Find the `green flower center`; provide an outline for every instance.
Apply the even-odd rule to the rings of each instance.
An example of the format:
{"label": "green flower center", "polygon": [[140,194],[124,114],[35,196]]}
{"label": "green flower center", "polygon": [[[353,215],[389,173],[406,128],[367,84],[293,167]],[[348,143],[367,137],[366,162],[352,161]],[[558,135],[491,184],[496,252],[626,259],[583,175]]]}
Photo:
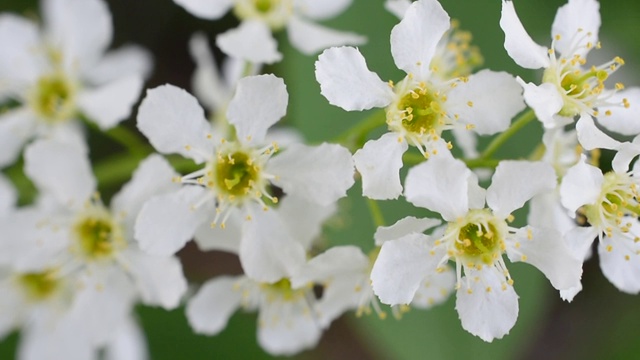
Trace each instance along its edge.
{"label": "green flower center", "polygon": [[262,284],[263,289],[267,290],[270,296],[277,297],[283,300],[288,301],[293,301],[303,297],[305,292],[305,288],[296,289],[292,289],[290,280],[287,278],[283,278],[277,282],[270,284]]}
{"label": "green flower center", "polygon": [[122,236],[120,228],[113,220],[108,212],[104,209],[94,209],[89,214],[80,218],[73,227],[77,240],[77,247],[84,256],[92,260],[104,259],[110,257],[121,247],[125,244],[124,238]]}
{"label": "green flower center", "polygon": [[215,167],[215,181],[221,191],[231,196],[243,196],[248,194],[259,179],[260,168],[254,164],[250,156],[243,152],[235,152],[224,156],[220,156]]}
{"label": "green flower center", "polygon": [[258,12],[263,13],[267,13],[272,10],[273,6],[277,6],[278,0],[254,0],[255,7]]}
{"label": "green flower center", "polygon": [[237,0],[235,3],[234,12],[238,18],[242,20],[249,19],[256,19],[265,23],[274,31],[284,28],[292,14],[293,2],[292,0]]}
{"label": "green flower center", "polygon": [[504,247],[504,238],[508,231],[506,222],[493,216],[490,210],[483,209],[481,210],[471,210],[464,219],[450,223],[446,233],[451,234],[455,236],[453,244],[454,251],[453,255],[462,259],[465,263],[482,264],[491,265],[502,254]]}
{"label": "green flower center", "polygon": [[21,274],[18,278],[19,282],[29,299],[37,301],[42,301],[52,296],[60,287],[60,281],[56,276],[54,271],[49,270],[49,271],[38,272]]}
{"label": "green flower center", "polygon": [[640,206],[637,200],[638,196],[636,183],[631,182],[628,175],[610,172],[605,174],[601,192],[599,199],[595,204],[586,205],[579,211],[586,216],[589,223],[593,225],[604,229],[607,234],[611,234],[613,227],[617,227],[622,231],[626,233],[630,228],[630,224],[622,222],[625,216],[640,217]]}
{"label": "green flower center", "polygon": [[397,107],[403,114],[402,119],[402,126],[409,132],[418,134],[433,133],[440,135],[443,123],[442,118],[444,115],[441,104],[444,98],[431,91],[425,85],[412,90],[399,101]]}
{"label": "green flower center", "polygon": [[38,79],[36,86],[30,98],[30,103],[35,112],[43,118],[51,122],[58,122],[67,120],[75,113],[75,91],[73,85],[61,74],[56,73],[52,75],[44,76]]}

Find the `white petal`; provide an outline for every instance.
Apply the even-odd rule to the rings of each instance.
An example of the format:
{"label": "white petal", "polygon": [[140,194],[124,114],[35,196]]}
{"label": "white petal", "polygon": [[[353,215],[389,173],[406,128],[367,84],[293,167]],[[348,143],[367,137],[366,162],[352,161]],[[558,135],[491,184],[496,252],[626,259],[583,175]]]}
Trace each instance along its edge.
{"label": "white petal", "polygon": [[549,60],[547,52],[547,48],[539,45],[533,41],[524,28],[517,15],[512,1],[506,1],[502,0],[502,9],[500,22],[500,26],[505,34],[505,39],[504,46],[510,56],[519,66],[530,69],[545,68],[549,66]]}
{"label": "white petal", "polygon": [[480,186],[477,174],[473,172],[470,175],[468,183],[468,193],[469,209],[481,209],[485,208],[486,196],[487,190]]}
{"label": "white petal", "polygon": [[524,89],[524,98],[526,102],[534,111],[539,121],[541,121],[546,129],[556,128],[565,125],[558,122],[555,116],[561,110],[564,105],[564,102],[561,95],[558,91],[554,84],[548,83],[544,83],[538,86],[532,83],[525,83],[522,79],[518,77],[517,80]]}
{"label": "white petal", "polygon": [[194,210],[193,206],[206,195],[207,190],[197,186],[187,186],[176,192],[152,197],[142,207],[135,224],[135,237],[143,250],[156,255],[169,255],[173,254],[183,247],[193,236],[197,227],[206,220],[205,209]]}
{"label": "white petal", "polygon": [[234,284],[240,279],[237,277],[221,276],[205,283],[196,294],[188,301],[186,309],[186,315],[192,329],[198,334],[215,335],[225,328],[230,317],[240,306],[242,298],[241,293],[234,288]]}
{"label": "white petal", "polygon": [[85,70],[93,66],[101,57],[111,41],[113,29],[111,15],[105,2],[97,0],[50,0],[42,3],[42,10],[47,33],[53,46],[64,54],[63,60],[67,69],[76,69]]}
{"label": "white petal", "polygon": [[[569,57],[575,54],[586,55],[589,49],[586,47],[587,43],[596,44],[598,41],[598,33],[601,22],[599,11],[599,3],[594,0],[569,0],[568,3],[560,7],[557,12],[552,27],[552,38],[560,34],[560,39],[555,41],[555,48],[564,56]],[[581,40],[576,43],[576,38]]]}
{"label": "white petal", "polygon": [[5,215],[16,205],[17,199],[17,193],[12,183],[0,173],[0,217]]}
{"label": "white petal", "polygon": [[273,37],[270,30],[266,24],[260,21],[254,21],[248,20],[241,23],[239,27],[229,30],[224,33],[220,34],[216,37],[216,45],[227,55],[234,58],[244,60],[253,63],[261,63],[272,64],[282,60],[282,55],[277,49],[277,42]]}
{"label": "white petal", "polygon": [[338,106],[348,111],[357,111],[385,107],[393,100],[394,94],[391,88],[376,75],[368,69],[364,58],[357,49],[348,47],[326,49],[319,57],[315,64],[315,71],[316,79],[320,85],[322,95],[333,105]]}
{"label": "white petal", "polygon": [[97,85],[104,84],[126,77],[134,75],[147,80],[153,68],[153,59],[151,53],[144,48],[134,45],[125,45],[107,53],[85,76],[90,83]]}
{"label": "white petal", "polygon": [[322,224],[335,213],[337,209],[337,204],[333,203],[329,205],[323,206],[299,197],[288,195],[278,204],[280,204],[276,211],[277,211],[292,237],[306,249],[310,249],[315,241],[322,233]]}
{"label": "white petal", "polygon": [[3,339],[14,330],[22,325],[21,322],[23,320],[24,304],[24,296],[19,291],[10,279],[4,279],[0,283],[0,290],[3,295],[0,299],[0,335]]}
{"label": "white petal", "polygon": [[378,139],[367,141],[362,149],[358,150],[353,156],[355,165],[362,178],[363,196],[378,200],[396,199],[402,194],[402,186],[399,172],[403,165],[402,158],[408,147],[407,142],[397,134],[393,132],[388,132]]}
{"label": "white petal", "polygon": [[584,155],[580,162],[569,169],[563,178],[560,187],[560,191],[561,201],[564,207],[572,213],[576,211],[582,206],[588,204],[594,204],[597,200],[600,194],[604,178],[601,171],[597,168],[591,165],[586,164]]}
{"label": "white petal", "polygon": [[69,121],[51,126],[45,125],[43,128],[41,123],[40,127],[37,131],[39,132],[38,137],[40,138],[54,141],[68,145],[73,148],[78,152],[89,153],[89,149],[87,145],[86,136],[86,128],[78,121]]}
{"label": "white petal", "polygon": [[622,221],[630,221],[633,223],[632,236],[615,236],[612,238],[605,238],[598,244],[598,251],[600,262],[600,266],[605,277],[621,291],[632,294],[636,294],[640,293],[640,255],[637,254],[640,249],[640,244],[633,241],[633,237],[640,235],[638,220],[627,218]]}
{"label": "white petal", "polygon": [[111,200],[111,206],[113,213],[120,214],[125,213],[127,218],[135,218],[146,200],[155,195],[163,193],[175,192],[180,189],[180,185],[171,180],[178,175],[168,162],[161,156],[157,154],[152,154],[142,161],[134,172],[131,179]]}
{"label": "white petal", "polygon": [[87,117],[95,122],[102,130],[106,130],[116,125],[130,116],[133,105],[138,101],[143,84],[143,79],[138,75],[133,75],[112,82],[96,89],[83,91],[79,96],[78,101],[78,105],[81,110]]}
{"label": "white petal", "polygon": [[414,3],[409,7],[400,23],[393,28],[391,34],[391,50],[396,66],[408,73],[412,73],[420,79],[424,79],[430,71],[429,67],[438,43],[444,34],[450,27],[450,18],[437,0],[423,0]]}
{"label": "white petal", "polygon": [[230,123],[235,126],[238,138],[241,142],[254,143],[262,143],[268,129],[286,114],[288,102],[288,94],[283,80],[270,74],[247,77],[243,78],[238,82],[235,94],[229,105],[227,112],[227,116]]}
{"label": "white petal", "polygon": [[[511,285],[507,284],[504,276],[492,267],[486,267],[482,271],[471,271],[462,280],[462,284],[457,293],[456,306],[463,328],[472,334],[477,336],[490,343],[493,339],[500,339],[509,332],[516,322],[519,310],[518,303],[518,296]],[[463,285],[469,283],[469,287]]]}
{"label": "white petal", "polygon": [[339,279],[350,274],[355,273],[362,275],[368,274],[369,268],[369,259],[357,246],[335,246],[310,260],[291,279],[293,288],[303,286],[311,282],[320,283],[330,282],[335,279]]}
{"label": "white petal", "polygon": [[24,145],[35,133],[36,120],[33,114],[28,110],[24,108],[17,109],[8,111],[0,115],[0,168],[12,163],[17,159]]}
{"label": "white petal", "polygon": [[[620,173],[625,173],[630,170],[629,166],[635,157],[640,154],[640,144],[635,140],[640,139],[640,137],[636,137],[633,142],[625,142],[620,144],[614,157],[612,161],[612,167],[615,172]],[[633,176],[637,176],[634,170]],[[634,167],[635,168],[637,163],[635,162]]]}
{"label": "white petal", "polygon": [[195,98],[182,89],[169,85],[164,85],[148,91],[146,96],[140,105],[137,120],[138,127],[143,134],[148,137],[150,142],[159,152],[167,154],[177,153],[201,163],[207,159],[204,154],[213,154],[213,144],[206,138],[211,130],[211,126],[205,118],[203,110]]}
{"label": "white petal", "polygon": [[422,279],[421,285],[418,289],[411,303],[412,306],[422,309],[428,309],[434,306],[445,302],[454,289],[456,281],[456,275],[454,270],[449,266],[444,266],[442,272],[436,272],[429,275]]}
{"label": "white petal", "polygon": [[266,171],[276,177],[274,184],[282,188],[286,193],[303,198],[321,205],[328,205],[336,201],[340,198],[346,196],[346,191],[354,184],[354,168],[350,152],[340,145],[324,143],[318,146],[310,146],[299,144],[292,144],[287,149],[277,156],[271,159],[267,166]]}
{"label": "white petal", "polygon": [[407,200],[416,206],[425,208],[440,213],[445,220],[453,221],[457,218],[466,214],[469,208],[469,200],[468,195],[469,183],[472,173],[463,162],[447,156],[433,156],[428,160],[410,169],[405,182],[405,196]]}
{"label": "white petal", "polygon": [[[294,301],[290,301],[264,306],[261,308],[258,320],[258,324],[266,324],[258,327],[258,342],[265,351],[272,355],[293,355],[305,349],[311,348],[315,346],[319,340],[322,333],[321,329],[314,316],[309,313],[309,306],[304,298]],[[269,306],[273,309],[264,309]],[[274,316],[278,319],[274,322]]]}
{"label": "white petal", "polygon": [[226,106],[232,95],[232,89],[228,88],[220,77],[218,68],[214,57],[209,46],[205,33],[198,32],[193,34],[189,42],[189,49],[191,56],[196,64],[196,68],[192,77],[192,90],[194,94],[203,105],[210,110],[218,111]]}
{"label": "white petal", "polygon": [[30,145],[25,152],[25,172],[38,188],[38,189],[55,197],[59,204],[80,207],[88,200],[96,189],[96,181],[93,175],[90,162],[87,155],[68,145],[48,140],[41,140]]}
{"label": "white petal", "polygon": [[513,211],[520,208],[529,200],[534,196],[545,191],[554,189],[557,183],[555,171],[552,166],[547,163],[541,162],[519,161],[501,161],[496,170],[492,179],[492,184],[487,190],[487,204],[493,211],[498,216],[505,218]]}
{"label": "white petal", "polygon": [[580,281],[582,273],[582,258],[578,259],[566,245],[561,234],[557,231],[550,229],[527,227],[519,230],[514,237],[507,238],[507,252],[509,259],[513,262],[517,262],[521,261],[531,264],[540,270],[549,280],[554,288],[559,290],[568,289],[580,286]]}
{"label": "white petal", "polygon": [[454,137],[454,142],[457,147],[462,150],[462,152],[465,158],[475,158],[479,156],[478,148],[477,147],[478,139],[477,134],[472,131],[465,129],[455,128],[451,130]]}
{"label": "white petal", "polygon": [[194,239],[200,250],[204,251],[217,250],[238,254],[242,235],[241,231],[242,225],[246,219],[243,217],[243,213],[239,211],[232,211],[226,220],[223,228],[218,224],[214,227],[210,226],[212,221],[204,222],[197,228]]}
{"label": "white petal", "polygon": [[412,2],[411,0],[386,0],[384,5],[385,9],[393,14],[400,19],[402,19]]}
{"label": "white petal", "polygon": [[591,246],[598,235],[598,230],[594,227],[589,226],[587,227],[577,227],[567,232],[564,236],[565,242],[571,252],[575,258],[585,261],[591,257]]}
{"label": "white petal", "polygon": [[410,216],[408,216],[387,227],[378,227],[374,235],[374,238],[376,246],[381,246],[384,242],[401,238],[411,233],[422,233],[429,229],[430,229],[441,224],[441,221],[436,219],[422,218],[417,218]]}
{"label": "white petal", "polygon": [[310,0],[296,0],[294,3],[295,9],[306,17],[317,20],[322,20],[332,18],[344,12],[346,8],[350,6],[353,0],[325,0],[321,2]]}
{"label": "white petal", "polygon": [[0,55],[0,79],[2,79],[1,89],[6,86],[9,90],[14,91],[13,87],[21,88],[35,82],[41,67],[40,58],[34,55],[34,50],[40,46],[40,33],[36,23],[27,19],[3,12],[0,16],[0,48],[3,49]]}
{"label": "white petal", "polygon": [[193,15],[204,19],[213,20],[220,18],[232,8],[234,1],[232,0],[174,0],[175,3],[181,6],[186,10]]}
{"label": "white petal", "polygon": [[590,115],[584,113],[577,122],[576,125],[576,129],[579,141],[583,148],[588,151],[599,148],[606,149],[617,149],[620,147],[621,143],[615,140],[597,128]]}
{"label": "white petal", "polygon": [[559,191],[552,191],[534,196],[529,203],[529,213],[527,219],[527,223],[532,226],[552,228],[557,230],[563,234],[577,226],[574,220],[569,215],[567,210],[561,205]]}
{"label": "white petal", "polygon": [[457,114],[461,123],[474,125],[474,131],[482,135],[494,134],[498,132],[506,130],[509,126],[513,117],[525,108],[521,93],[521,88],[512,75],[504,72],[495,72],[488,70],[483,70],[470,76],[468,82],[460,84],[449,93],[448,99],[447,112]]}
{"label": "white petal", "polygon": [[305,20],[294,15],[288,22],[287,29],[289,40],[293,47],[306,55],[313,55],[323,50],[333,46],[354,45],[361,45],[365,44],[367,40],[364,36],[351,32],[340,31],[325,27]]}
{"label": "white petal", "polygon": [[143,360],[149,358],[146,341],[143,331],[133,318],[129,317],[116,331],[113,338],[105,345],[104,356],[104,360]]}
{"label": "white petal", "polygon": [[291,276],[305,263],[305,251],[302,246],[289,235],[277,214],[273,211],[265,211],[259,209],[252,214],[252,220],[245,222],[242,232],[243,236],[241,241],[239,254],[241,264],[246,275],[253,280],[272,283]]}
{"label": "white petal", "polygon": [[[616,104],[612,106],[600,106],[598,110],[600,114],[597,119],[599,124],[603,125],[607,129],[625,135],[636,135],[640,133],[640,123],[637,119],[637,115],[640,110],[640,88],[634,87],[616,93],[607,99],[607,103]],[[623,99],[627,99],[629,104],[629,108],[622,107]],[[607,111],[612,115],[606,115]]]}
{"label": "white petal", "polygon": [[325,284],[321,299],[317,302],[316,307],[318,314],[318,320],[321,327],[328,328],[333,320],[339,317],[348,310],[359,310],[361,305],[365,307],[372,301],[377,301],[369,283],[368,271],[357,273],[348,273],[332,279],[333,280]]}
{"label": "white petal", "polygon": [[385,242],[382,246],[371,272],[371,280],[374,293],[378,296],[381,302],[389,305],[408,304],[412,301],[416,292],[421,285],[421,281],[428,275],[435,272],[437,265],[441,258],[435,254],[431,254],[428,242],[428,235],[413,233],[398,239]]}

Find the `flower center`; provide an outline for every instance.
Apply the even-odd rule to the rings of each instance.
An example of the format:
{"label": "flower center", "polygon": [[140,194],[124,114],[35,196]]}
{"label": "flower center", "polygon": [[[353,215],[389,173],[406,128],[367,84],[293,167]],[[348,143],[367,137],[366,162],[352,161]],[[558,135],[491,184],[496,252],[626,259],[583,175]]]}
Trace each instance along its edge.
{"label": "flower center", "polygon": [[265,22],[273,30],[280,30],[286,25],[292,13],[293,5],[292,0],[240,0],[236,2],[234,10],[236,16],[240,19],[256,19]]}
{"label": "flower center", "polygon": [[42,272],[25,273],[18,276],[18,281],[26,295],[30,299],[36,301],[41,301],[51,297],[60,287],[60,281],[53,270],[46,270]]}
{"label": "flower center", "polygon": [[219,190],[230,196],[243,196],[249,193],[253,188],[255,184],[259,179],[260,169],[253,161],[249,155],[243,152],[239,151],[238,152],[230,153],[225,156],[219,157],[215,166],[215,181],[218,185]]}
{"label": "flower center", "polygon": [[30,105],[38,115],[47,121],[53,123],[65,121],[72,117],[76,111],[75,100],[75,90],[72,83],[60,73],[44,76],[38,79],[37,83],[29,98]]}
{"label": "flower center", "polygon": [[480,210],[471,210],[464,219],[454,222],[449,223],[445,237],[451,235],[453,239],[453,246],[448,248],[453,251],[452,255],[463,260],[465,264],[470,263],[480,263],[488,265],[493,264],[502,253],[504,248],[504,238],[508,231],[506,222],[493,216],[490,211],[486,209]]}
{"label": "flower center", "polygon": [[111,257],[116,251],[125,246],[126,243],[122,234],[120,227],[116,224],[107,210],[100,206],[91,205],[86,213],[80,216],[73,228],[77,241],[74,248],[87,258],[93,260],[103,259]]}
{"label": "flower center", "polygon": [[278,298],[284,301],[294,301],[304,297],[305,293],[308,289],[306,288],[294,289],[291,287],[291,283],[289,279],[284,278],[272,284],[264,283],[260,285],[266,292],[269,299],[274,299]]}
{"label": "flower center", "polygon": [[623,222],[624,217],[628,216],[636,218],[640,216],[640,205],[638,199],[637,185],[629,175],[610,172],[604,175],[604,180],[600,196],[598,200],[595,204],[585,205],[580,211],[584,214],[591,225],[604,229],[607,236],[612,236],[614,228],[626,233],[630,230],[631,224]]}

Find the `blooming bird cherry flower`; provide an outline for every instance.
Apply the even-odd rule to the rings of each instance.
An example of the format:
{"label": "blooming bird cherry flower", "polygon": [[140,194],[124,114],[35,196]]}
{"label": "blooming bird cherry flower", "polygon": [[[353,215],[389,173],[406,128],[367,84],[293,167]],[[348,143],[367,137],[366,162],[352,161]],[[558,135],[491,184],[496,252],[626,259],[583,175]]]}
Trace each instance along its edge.
{"label": "blooming bird cherry flower", "polygon": [[636,294],[640,292],[640,273],[637,265],[640,260],[640,225],[638,221],[640,210],[638,199],[638,188],[640,184],[637,161],[629,170],[630,160],[639,153],[636,148],[631,148],[630,154],[625,149],[619,152],[613,162],[613,170],[604,174],[596,167],[588,164],[584,155],[576,165],[570,168],[560,187],[561,202],[571,213],[580,215],[586,222],[585,226],[576,228],[565,235],[569,244],[578,258],[583,259],[589,256],[592,243],[597,238],[600,266],[606,278],[620,290],[629,293]]}
{"label": "blooming bird cherry flower", "polygon": [[101,130],[107,130],[127,118],[142,89],[143,77],[150,69],[151,62],[148,54],[139,47],[127,46],[107,52],[112,36],[112,20],[106,4],[100,0],[42,0],[43,27],[39,28],[33,21],[10,14],[0,14],[0,46],[3,50],[0,56],[0,102],[11,100],[19,105],[0,115],[0,166],[8,165],[16,159],[25,143],[34,138],[54,138],[82,148],[86,147],[83,133],[78,121],[81,115],[94,122]]}
{"label": "blooming bird cherry flower", "polygon": [[[518,77],[519,83],[523,86],[525,100],[546,128],[560,127],[572,122],[578,115],[577,128],[586,117],[595,117],[601,125],[612,131],[627,135],[635,135],[640,133],[640,128],[635,120],[636,109],[640,100],[640,89],[635,88],[624,90],[624,85],[617,82],[613,88],[606,88],[605,81],[625,62],[619,57],[598,66],[586,66],[588,52],[594,48],[600,48],[598,33],[600,25],[599,3],[595,0],[569,0],[567,4],[559,8],[552,26],[552,41],[550,49],[539,45],[530,38],[516,14],[513,2],[503,0],[500,25],[505,34],[505,49],[518,65],[531,69],[544,69],[541,85],[527,83]],[[579,130],[579,136],[590,136],[589,132],[581,135]]]}
{"label": "blooming bird cherry flower", "polygon": [[[238,224],[271,208],[277,203],[286,208],[271,192],[272,185],[281,188],[285,195],[284,201],[304,205],[296,208],[300,211],[295,217],[288,216],[285,223],[303,222],[306,216],[322,216],[338,199],[346,195],[346,190],[352,186],[354,170],[350,152],[342,146],[324,143],[318,146],[309,146],[298,143],[290,144],[281,151],[278,143],[264,144],[267,130],[285,114],[288,98],[286,88],[282,80],[272,75],[261,75],[240,79],[225,116],[235,129],[236,139],[214,140],[213,129],[204,117],[203,111],[194,98],[183,90],[167,85],[149,91],[140,108],[137,125],[159,152],[166,153],[178,153],[204,165],[201,170],[175,179],[185,185],[177,192],[152,198],[144,206],[136,224],[136,237],[143,248],[154,253],[165,254],[174,253],[195,235],[199,245],[216,235],[224,239],[233,238],[236,232],[225,234],[228,223]],[[245,272],[251,275],[251,265],[244,261],[243,253],[252,247],[248,244],[231,250],[239,250]],[[289,225],[289,227],[299,227],[298,223]],[[244,242],[245,233],[240,231],[241,236]],[[237,239],[229,244],[238,244]]]}
{"label": "blooming bird cherry flower", "polygon": [[286,28],[289,40],[294,47],[306,55],[314,54],[328,47],[348,44],[359,45],[366,42],[366,38],[354,33],[337,31],[317,24],[313,21],[330,19],[340,14],[351,4],[351,0],[333,0],[320,2],[305,0],[173,0],[196,17],[212,20],[220,18],[231,9],[242,22],[239,27],[218,35],[216,42],[223,52],[233,57],[242,58],[254,62],[273,63],[281,60],[282,56],[277,50],[277,43],[270,33]]}
{"label": "blooming bird cherry flower", "polygon": [[486,341],[504,337],[516,322],[518,311],[518,297],[513,288],[514,283],[503,259],[505,252],[512,262],[528,262],[542,271],[556,289],[569,288],[579,283],[581,272],[580,261],[573,257],[556,232],[550,229],[528,227],[517,229],[507,223],[512,219],[511,212],[521,207],[535,194],[555,187],[555,174],[549,164],[523,161],[502,161],[496,170],[491,185],[486,191],[478,186],[476,176],[460,161],[448,156],[438,156],[411,169],[407,176],[405,196],[412,204],[440,213],[447,224],[431,235],[425,235],[421,232],[413,232],[383,244],[371,274],[373,289],[382,302],[392,305],[409,303],[413,299],[421,281],[426,275],[440,272],[449,260],[456,262],[457,294],[456,307],[464,329]]}
{"label": "blooming bird cherry flower", "polygon": [[464,129],[473,129],[479,134],[493,134],[509,127],[511,118],[524,108],[520,90],[514,78],[509,74],[484,70],[468,77],[455,77],[444,80],[431,63],[441,40],[450,27],[450,18],[436,0],[421,0],[411,4],[400,23],[394,27],[391,33],[391,50],[396,65],[408,75],[397,84],[383,82],[376,74],[368,70],[365,59],[357,49],[349,47],[332,48],[324,51],[316,63],[316,79],[320,83],[322,95],[332,104],[349,111],[357,111],[384,107],[389,131],[378,139],[369,141],[354,156],[354,160],[363,180],[363,195],[375,199],[387,199],[396,198],[403,192],[398,170],[402,167],[402,155],[410,145],[417,147],[423,155],[428,156],[450,146],[441,137],[443,131],[459,128]]}

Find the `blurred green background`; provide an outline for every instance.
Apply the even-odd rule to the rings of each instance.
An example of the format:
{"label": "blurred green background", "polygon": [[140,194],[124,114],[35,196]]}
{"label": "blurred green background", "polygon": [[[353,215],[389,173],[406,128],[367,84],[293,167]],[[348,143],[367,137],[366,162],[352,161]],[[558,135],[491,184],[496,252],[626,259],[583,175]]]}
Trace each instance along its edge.
{"label": "blurred green background", "polygon": [[[326,333],[317,349],[295,356],[302,359],[339,358],[409,359],[423,358],[444,359],[472,358],[477,359],[615,359],[640,358],[640,297],[619,293],[602,275],[595,257],[586,264],[583,278],[585,290],[570,304],[563,303],[541,273],[527,265],[509,264],[520,299],[520,316],[508,337],[489,344],[463,331],[454,308],[455,295],[444,304],[429,311],[412,310],[399,321],[392,318],[381,320],[374,316],[359,318],[349,315],[336,322]],[[193,64],[187,52],[187,40],[194,31],[204,31],[211,36],[237,24],[230,14],[217,23],[196,19],[169,0],[109,0],[115,27],[114,47],[128,42],[141,44],[154,53],[155,70],[147,85],[151,88],[168,82],[189,90]],[[147,336],[152,359],[271,358],[256,345],[255,314],[236,314],[227,329],[216,338],[192,335],[181,309],[170,312],[140,306],[137,313]],[[305,57],[290,48],[283,33],[279,35],[280,49],[286,54],[283,62],[266,70],[284,78],[290,95],[290,105],[286,121],[300,129],[311,142],[329,141],[369,113],[349,113],[329,105],[320,93],[313,73],[315,57]],[[450,0],[441,2],[451,17],[460,20],[462,29],[470,30],[485,59],[485,67],[517,74],[529,81],[538,81],[539,74],[518,68],[503,50],[503,35],[499,27],[500,0],[480,0],[474,1]],[[347,12],[326,25],[367,35],[370,41],[360,48],[372,70],[378,73],[382,79],[400,80],[403,75],[393,64],[389,47],[389,33],[398,20],[383,9],[383,0],[355,0]],[[640,1],[603,0],[601,4],[602,24],[600,35],[604,47],[597,55],[603,62],[619,54],[628,64],[621,70],[625,85],[640,85],[637,61],[640,57]],[[333,221],[325,235],[330,244],[357,244],[366,249],[371,247],[374,228],[366,205],[359,196],[361,190],[358,182],[344,201],[337,221]],[[565,1],[515,0],[515,6],[527,30],[539,44],[549,45],[550,29],[556,10]],[[232,256],[220,253],[197,254],[192,246],[182,253],[188,277],[197,281],[223,273],[238,273],[238,261]],[[540,140],[541,128],[534,123],[498,153],[497,157],[514,158],[528,154]],[[386,222],[390,224],[407,215],[425,215],[422,211],[400,201],[381,203]],[[11,11],[37,18],[37,2],[33,0],[0,0],[0,11]],[[98,135],[92,133],[92,151],[96,160],[121,149]],[[13,359],[18,335],[14,335],[0,343],[0,359]],[[135,128],[134,120],[129,120],[124,126]]]}

